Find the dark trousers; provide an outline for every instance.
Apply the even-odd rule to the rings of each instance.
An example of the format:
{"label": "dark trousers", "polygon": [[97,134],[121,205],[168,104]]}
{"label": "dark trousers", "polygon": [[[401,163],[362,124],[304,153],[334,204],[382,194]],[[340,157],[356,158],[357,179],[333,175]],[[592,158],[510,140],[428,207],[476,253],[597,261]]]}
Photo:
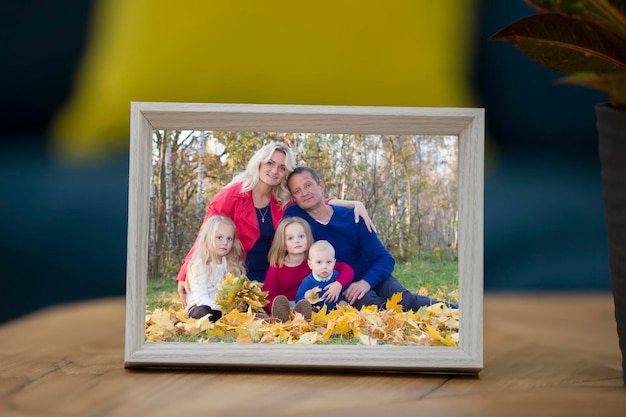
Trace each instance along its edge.
{"label": "dark trousers", "polygon": [[[421,306],[429,306],[439,302],[428,297],[418,295],[411,292],[400,284],[392,275],[368,291],[361,300],[358,300],[352,305],[359,310],[362,306],[373,305],[377,305],[379,309],[384,309],[387,301],[396,293],[402,293],[402,299],[400,303],[405,311],[412,310],[417,312]],[[458,305],[445,303],[451,307],[458,308]]]}
{"label": "dark trousers", "polygon": [[198,319],[210,314],[209,321],[214,322],[220,319],[222,315],[222,311],[212,309],[210,306],[204,305],[200,305],[198,306],[194,306],[189,309],[187,316],[190,318]]}

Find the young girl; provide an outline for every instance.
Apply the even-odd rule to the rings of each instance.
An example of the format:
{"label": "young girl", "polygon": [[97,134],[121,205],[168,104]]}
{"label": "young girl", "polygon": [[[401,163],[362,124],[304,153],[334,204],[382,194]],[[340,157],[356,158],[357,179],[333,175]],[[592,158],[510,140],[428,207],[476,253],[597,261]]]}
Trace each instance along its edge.
{"label": "young girl", "polygon": [[[295,307],[296,294],[303,279],[310,274],[311,270],[307,262],[309,246],[314,242],[309,224],[300,217],[289,217],[284,219],[278,224],[268,257],[270,266],[267,272],[263,286],[263,290],[268,292],[267,298],[269,302],[266,308],[274,317],[282,321],[288,321],[291,307]],[[329,301],[336,302],[344,287],[350,283],[354,276],[354,271],[348,264],[337,262],[336,268],[340,275],[336,277],[336,282],[322,287],[322,296]],[[311,314],[310,303],[307,310],[299,311],[308,319]]]}
{"label": "young girl", "polygon": [[186,304],[187,316],[198,319],[210,313],[209,321],[217,321],[222,315],[220,307],[216,305],[215,299],[217,292],[217,286],[223,280],[226,273],[230,272],[236,275],[244,274],[243,261],[243,251],[241,243],[237,236],[235,226],[232,220],[225,216],[216,215],[210,218],[202,225],[197,241],[198,245],[189,262],[185,283],[186,289]]}

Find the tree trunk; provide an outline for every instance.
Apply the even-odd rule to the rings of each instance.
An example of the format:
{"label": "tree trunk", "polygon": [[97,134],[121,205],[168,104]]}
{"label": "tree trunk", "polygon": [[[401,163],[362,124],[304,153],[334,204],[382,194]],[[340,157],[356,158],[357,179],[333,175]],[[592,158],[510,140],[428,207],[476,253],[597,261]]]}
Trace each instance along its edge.
{"label": "tree trunk", "polygon": [[165,164],[165,170],[166,208],[166,217],[169,241],[168,244],[168,252],[172,249],[175,243],[174,213],[173,212],[173,198],[172,165],[172,145],[173,137],[166,136],[165,139],[166,143]]}
{"label": "tree trunk", "polygon": [[204,163],[205,153],[206,137],[206,133],[202,132],[198,139],[199,143],[198,179],[197,189],[196,208],[196,212],[197,218],[201,221],[203,220],[205,213],[203,200],[204,186]]}

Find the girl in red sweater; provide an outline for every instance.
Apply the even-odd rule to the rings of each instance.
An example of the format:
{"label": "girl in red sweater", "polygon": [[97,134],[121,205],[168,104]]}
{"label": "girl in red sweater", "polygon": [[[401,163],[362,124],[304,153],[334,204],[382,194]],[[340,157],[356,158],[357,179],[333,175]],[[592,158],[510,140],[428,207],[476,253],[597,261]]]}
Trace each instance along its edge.
{"label": "girl in red sweater", "polygon": [[[308,306],[296,305],[295,300],[298,289],[304,278],[310,274],[311,270],[307,263],[309,246],[314,242],[309,224],[300,217],[289,217],[282,219],[277,228],[268,256],[270,266],[267,272],[263,286],[263,290],[268,292],[267,298],[269,302],[266,307],[267,311],[271,313],[273,317],[283,321],[288,321],[292,308],[304,315],[308,319],[311,315],[311,305],[307,302]],[[348,264],[338,262],[335,267],[339,274],[334,283],[328,285],[322,289],[321,296],[329,301],[336,302],[344,287],[351,283],[354,277],[354,270]]]}

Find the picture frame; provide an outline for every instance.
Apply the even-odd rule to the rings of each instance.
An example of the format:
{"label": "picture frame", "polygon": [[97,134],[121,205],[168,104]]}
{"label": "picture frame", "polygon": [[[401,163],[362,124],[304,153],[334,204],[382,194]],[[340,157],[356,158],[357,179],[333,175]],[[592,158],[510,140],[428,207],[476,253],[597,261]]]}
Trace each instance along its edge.
{"label": "picture frame", "polygon": [[[130,108],[130,141],[125,346],[124,366],[128,368],[194,368],[217,369],[296,370],[478,374],[483,366],[483,222],[485,113],[481,108],[389,107],[365,106],[226,104],[132,102]],[[458,243],[459,281],[459,347],[326,345],[150,342],[145,342],[146,297],[148,253],[151,139],[154,130],[202,130],[311,132],[369,134],[424,135],[454,135],[458,137]]]}

